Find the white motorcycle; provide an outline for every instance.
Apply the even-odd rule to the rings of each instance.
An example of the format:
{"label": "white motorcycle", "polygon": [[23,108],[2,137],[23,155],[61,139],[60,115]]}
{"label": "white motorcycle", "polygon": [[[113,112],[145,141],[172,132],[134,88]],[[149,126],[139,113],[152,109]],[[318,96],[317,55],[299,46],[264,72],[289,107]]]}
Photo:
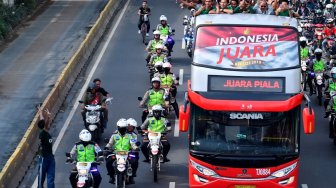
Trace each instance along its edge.
{"label": "white motorcycle", "polygon": [[130,164],[128,160],[128,151],[117,151],[115,154],[116,159],[113,165],[114,165],[115,171],[116,172],[115,174],[116,184],[115,182],[116,188],[124,188],[126,184],[129,180],[129,176],[130,178],[132,175],[132,169]]}
{"label": "white motorcycle", "polygon": [[162,149],[163,147],[161,143],[161,133],[159,132],[148,132],[149,145],[148,146],[150,151],[149,154],[150,161],[151,167],[151,171],[153,172],[154,178],[154,182],[157,182],[157,175],[159,170],[160,172],[160,165],[163,160]]}
{"label": "white motorcycle", "polygon": [[302,87],[303,91],[306,91],[307,77],[307,69],[308,65],[307,64],[308,60],[301,60],[301,79]]}
{"label": "white motorcycle", "polygon": [[319,71],[315,72],[315,84],[316,84],[315,86],[316,88],[318,101],[318,105],[322,105],[322,94],[323,80],[324,82],[323,77],[323,71]]}

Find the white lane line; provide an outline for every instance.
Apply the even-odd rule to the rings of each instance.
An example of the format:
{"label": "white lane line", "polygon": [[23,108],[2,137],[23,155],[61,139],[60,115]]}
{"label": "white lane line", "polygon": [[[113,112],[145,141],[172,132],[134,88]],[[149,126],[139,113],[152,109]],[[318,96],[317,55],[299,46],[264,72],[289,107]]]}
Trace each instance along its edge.
{"label": "white lane line", "polygon": [[179,120],[177,119],[175,120],[174,131],[174,137],[179,137]]}
{"label": "white lane line", "polygon": [[169,184],[169,188],[175,188],[175,182],[170,182]]}
{"label": "white lane line", "polygon": [[[121,13],[116,23],[113,28],[109,34],[107,41],[104,45],[98,56],[98,57],[94,63],[94,64],[83,87],[80,92],[71,111],[62,128],[53,146],[53,151],[56,151],[70,123],[70,122],[74,115],[76,111],[79,104],[77,101],[79,101],[82,97],[92,79],[93,75],[97,68],[109,44],[123,16],[126,11],[127,8],[130,1],[131,0],[128,0]],[[37,188],[38,178],[37,176],[36,178],[33,185],[32,184],[32,188]]]}
{"label": "white lane line", "polygon": [[308,185],[306,184],[302,184],[302,188],[308,188]]}
{"label": "white lane line", "polygon": [[182,44],[181,49],[185,49],[186,45],[186,43],[183,37],[182,39]]}
{"label": "white lane line", "polygon": [[179,74],[179,85],[182,85],[183,83],[183,81],[184,69],[180,69]]}
{"label": "white lane line", "polygon": [[57,20],[57,18],[53,18],[50,22],[51,23],[55,23]]}

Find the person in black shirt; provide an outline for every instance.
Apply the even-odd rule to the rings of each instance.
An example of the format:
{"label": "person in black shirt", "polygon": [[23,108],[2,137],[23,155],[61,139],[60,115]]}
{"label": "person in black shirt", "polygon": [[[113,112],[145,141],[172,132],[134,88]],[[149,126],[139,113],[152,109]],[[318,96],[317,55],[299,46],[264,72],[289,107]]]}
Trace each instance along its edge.
{"label": "person in black shirt", "polygon": [[47,113],[47,121],[45,121],[43,114],[43,112],[40,106],[38,106],[38,110],[40,121],[39,119],[38,126],[41,130],[41,131],[39,135],[40,142],[41,140],[40,147],[39,168],[38,184],[38,188],[43,188],[43,185],[47,174],[47,187],[49,188],[53,188],[55,187],[54,183],[55,177],[55,159],[52,150],[52,138],[50,134],[48,133],[49,127],[49,120],[50,114],[48,110],[46,108],[45,112]]}
{"label": "person in black shirt", "polygon": [[[142,5],[139,9],[138,14],[140,17],[139,16],[138,28],[139,30],[138,32],[140,35],[141,31],[141,26],[144,22],[144,15],[147,14],[147,16],[151,15],[151,11],[147,4],[147,1],[145,0],[143,0]],[[147,22],[146,21],[147,27],[147,31],[146,36],[149,36],[150,25],[149,18]]]}

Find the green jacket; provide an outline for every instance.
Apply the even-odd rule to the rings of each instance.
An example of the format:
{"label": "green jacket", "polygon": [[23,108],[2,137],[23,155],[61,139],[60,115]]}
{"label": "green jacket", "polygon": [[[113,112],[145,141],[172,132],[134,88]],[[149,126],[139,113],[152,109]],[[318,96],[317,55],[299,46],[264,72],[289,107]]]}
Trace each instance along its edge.
{"label": "green jacket", "polygon": [[126,133],[124,136],[122,136],[119,134],[115,134],[114,139],[114,150],[117,151],[127,151],[131,150],[131,141],[132,137],[131,135]]}
{"label": "green jacket", "polygon": [[323,60],[322,59],[319,61],[318,62],[315,58],[313,61],[313,70],[316,71],[324,71],[325,69],[325,64]]}
{"label": "green jacket", "polygon": [[95,150],[95,145],[92,143],[91,143],[86,146],[85,146],[82,144],[80,144],[76,145],[77,151],[77,161],[80,162],[94,162],[95,160],[95,155],[96,157]]}
{"label": "green jacket", "polygon": [[300,53],[301,59],[305,59],[309,58],[309,50],[306,46],[305,48],[301,48],[300,51]]}
{"label": "green jacket", "polygon": [[148,130],[151,131],[155,132],[159,132],[161,133],[165,130],[166,126],[166,119],[162,117],[160,120],[156,120],[155,117],[150,117],[152,118],[149,118]]}
{"label": "green jacket", "polygon": [[149,97],[148,106],[151,107],[155,105],[163,105],[165,104],[164,97],[164,90],[162,90],[156,91],[152,89],[149,93]]}

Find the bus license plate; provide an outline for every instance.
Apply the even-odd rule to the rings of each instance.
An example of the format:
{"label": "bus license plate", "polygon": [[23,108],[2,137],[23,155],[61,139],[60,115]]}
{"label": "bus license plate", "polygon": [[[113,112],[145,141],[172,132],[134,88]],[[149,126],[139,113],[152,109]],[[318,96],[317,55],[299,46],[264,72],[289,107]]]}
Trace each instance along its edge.
{"label": "bus license plate", "polygon": [[235,185],[235,188],[256,188],[256,186],[254,185]]}

